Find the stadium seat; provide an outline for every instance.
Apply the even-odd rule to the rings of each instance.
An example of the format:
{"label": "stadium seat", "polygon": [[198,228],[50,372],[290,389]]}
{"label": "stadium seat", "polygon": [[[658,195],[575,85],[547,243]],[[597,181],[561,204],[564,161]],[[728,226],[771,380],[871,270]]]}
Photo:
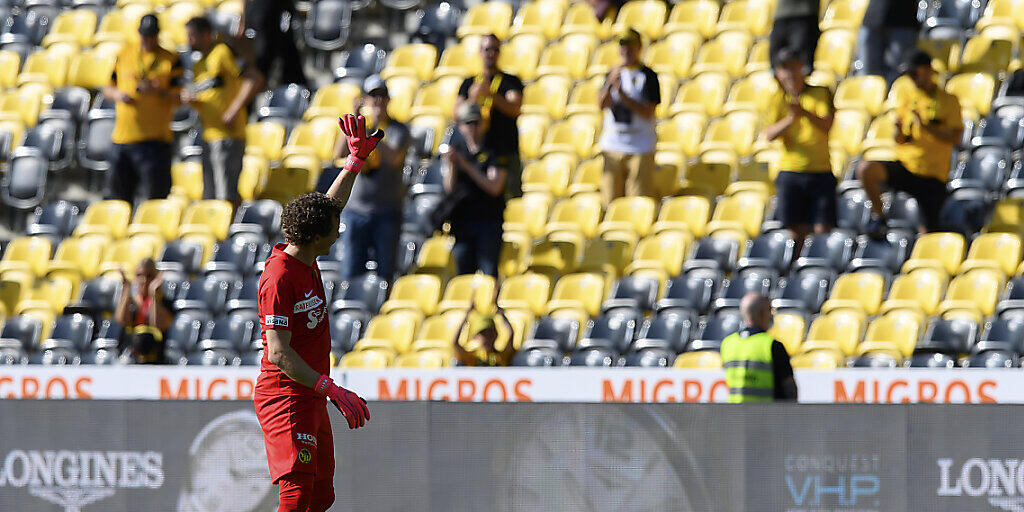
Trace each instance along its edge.
{"label": "stadium seat", "polygon": [[178,237],[178,226],[182,212],[182,207],[177,201],[164,199],[151,199],[142,203],[135,212],[132,222],[128,227],[127,235],[134,235],[140,233],[146,233],[160,236],[165,240],[171,240]]}
{"label": "stadium seat", "polygon": [[465,310],[453,310],[445,313],[432,316],[424,320],[408,349],[409,352],[417,352],[425,350],[440,351],[452,354],[453,350],[452,343],[460,333],[459,329],[465,316]]}
{"label": "stadium seat", "polygon": [[865,317],[857,312],[850,310],[839,310],[826,314],[818,315],[811,324],[805,340],[805,347],[819,345],[832,345],[846,355],[853,355],[865,329]]}
{"label": "stadium seat", "polygon": [[174,308],[179,315],[181,311],[203,311],[215,316],[220,314],[223,310],[232,287],[235,286],[235,282],[212,276],[210,277],[194,279],[184,284],[181,298],[174,301]]}
{"label": "stadium seat", "polygon": [[509,199],[506,205],[504,216],[503,232],[521,232],[526,234],[531,238],[542,236],[548,216],[549,204],[546,199],[535,196],[528,196]]}
{"label": "stadium seat", "polygon": [[770,102],[779,87],[771,72],[764,71],[749,74],[732,85],[723,107],[725,113],[742,110],[753,111],[761,115],[767,115]]}
{"label": "stadium seat", "polygon": [[567,190],[568,195],[585,194],[590,194],[599,192],[603,182],[604,162],[603,156],[599,155],[597,157],[582,162],[577,165]]}
{"label": "stadium seat", "polygon": [[547,46],[542,53],[536,71],[538,76],[553,75],[559,75],[568,76],[575,80],[580,80],[586,77],[587,66],[590,57],[589,47],[574,45],[563,41]]}
{"label": "stadium seat", "polygon": [[680,32],[686,33],[694,32],[706,39],[710,38],[714,35],[719,13],[719,3],[714,0],[694,0],[675,3],[664,26],[664,33],[669,34]]}
{"label": "stadium seat", "polygon": [[744,256],[740,257],[736,264],[736,270],[741,271],[754,268],[761,268],[773,270],[780,274],[787,272],[794,255],[794,240],[785,232],[773,231],[758,236],[747,241]]}
{"label": "stadium seat", "polygon": [[704,235],[710,212],[710,202],[707,198],[698,196],[667,197],[663,202],[659,211],[658,218],[652,226],[651,231],[657,233],[668,230],[686,230],[696,238]]}
{"label": "stadium seat", "polygon": [[743,320],[738,311],[728,311],[711,315],[699,326],[693,339],[687,347],[687,351],[718,351],[724,338],[729,335],[737,332],[743,328]]}
{"label": "stadium seat", "polygon": [[[706,117],[714,117],[721,115],[723,106],[729,89],[730,78],[725,72],[705,72],[684,83],[679,89],[670,107],[670,113],[674,115],[683,112],[694,112],[702,114]],[[667,101],[668,97],[661,100]]]}
{"label": "stadium seat", "polygon": [[363,312],[367,314],[376,314],[385,300],[388,288],[388,281],[374,274],[368,273],[339,283],[336,287],[334,298],[331,308],[332,314],[345,314],[355,312]]}
{"label": "stadium seat", "polygon": [[854,246],[854,241],[850,234],[839,231],[833,231],[832,233],[812,236],[805,243],[800,255],[794,265],[794,269],[799,270],[812,267],[822,267],[840,271],[846,268],[852,258]]}
{"label": "stadium seat", "polygon": [[877,313],[884,293],[886,284],[884,279],[881,275],[871,272],[855,272],[840,275],[833,286],[828,300],[821,307],[822,314],[837,310],[853,310],[871,317]]}
{"label": "stadium seat", "polygon": [[613,280],[624,273],[626,266],[630,263],[637,244],[630,235],[622,237],[608,237],[591,240],[582,252],[583,254],[577,270],[583,272],[591,272],[601,274],[607,279]]}
{"label": "stadium seat", "polygon": [[562,154],[550,154],[545,158],[531,162],[525,165],[522,171],[522,188],[524,195],[529,196],[536,194],[541,194],[556,198],[565,196],[571,174],[572,158],[564,158]]}
{"label": "stadium seat", "polygon": [[377,348],[381,348],[399,353],[408,351],[411,345],[422,316],[415,311],[395,311],[376,316],[370,321],[362,338],[356,344],[354,350],[359,351]]}
{"label": "stadium seat", "polygon": [[556,203],[552,210],[551,216],[545,231],[550,235],[557,232],[566,231],[573,233],[579,233],[586,238],[591,238],[596,234],[601,212],[600,202],[596,197],[588,196],[577,196],[570,198],[564,199]]}
{"label": "stadium seat", "polygon": [[1011,319],[1001,318],[986,323],[978,343],[970,348],[970,352],[977,353],[994,350],[1016,353],[1020,352],[1024,343],[1024,323],[1015,318]]}
{"label": "stadium seat", "polygon": [[872,116],[878,115],[882,110],[887,90],[887,85],[883,77],[874,75],[866,75],[847,78],[840,82],[836,91],[834,102],[836,109],[842,110],[846,109],[863,110]]}
{"label": "stadium seat", "polygon": [[[756,292],[767,297],[772,296],[771,292],[777,278],[773,272],[764,270],[750,270],[741,274],[735,274],[723,281],[720,291],[712,304],[715,311],[726,310],[737,311],[744,296],[749,293]],[[789,289],[788,294],[785,290],[775,297],[782,296],[780,304],[786,308],[801,308],[815,311],[820,303],[819,295],[823,301],[828,287],[829,281],[823,273],[808,273],[802,284],[798,278],[790,279],[786,284]],[[821,282],[813,278],[821,278]]]}
{"label": "stadium seat", "polygon": [[57,49],[51,50],[40,50],[33,53],[26,59],[17,80],[18,86],[31,83],[42,84],[53,88],[64,87],[71,59],[68,53]]}
{"label": "stadium seat", "polygon": [[399,76],[412,76],[424,81],[429,80],[433,73],[434,67],[438,60],[437,49],[432,45],[420,43],[402,45],[390,52],[384,68],[380,74],[383,79],[388,79]]}
{"label": "stadium seat", "polygon": [[714,350],[700,350],[696,351],[682,353],[678,355],[674,362],[673,367],[679,369],[716,370],[722,368],[722,359],[720,353]]}
{"label": "stadium seat", "polygon": [[614,283],[608,298],[602,305],[602,314],[633,314],[641,318],[645,312],[653,310],[655,302],[658,296],[662,283],[656,279],[642,276],[623,276]]}
{"label": "stadium seat", "polygon": [[854,58],[854,52],[856,47],[857,35],[855,31],[842,29],[832,29],[822,33],[815,51],[814,60],[814,67],[816,75],[826,77],[830,80],[826,83],[830,85],[847,75],[850,70],[851,64]]}
{"label": "stadium seat", "polygon": [[993,75],[1003,72],[1009,67],[1015,52],[1015,40],[1019,46],[1019,29],[1006,30],[1002,27],[992,27],[967,40],[959,59],[952,59],[949,68],[950,73],[984,73]]}
{"label": "stadium seat", "polygon": [[553,343],[553,347],[565,352],[570,350],[575,346],[580,327],[578,322],[574,320],[565,318],[555,318],[548,316],[539,318],[533,325],[529,338],[524,343],[521,350],[527,350],[530,344],[543,340]]}
{"label": "stadium seat", "polygon": [[589,273],[580,273],[563,276],[556,282],[550,299],[547,306],[547,314],[566,309],[583,311],[589,316],[596,316],[600,311],[600,306],[604,299],[606,283],[604,279],[595,274]]}
{"label": "stadium seat", "polygon": [[[678,42],[668,39],[650,45],[645,51],[643,61],[654,71],[666,77],[664,81],[659,75],[659,82],[666,81],[670,76],[672,84],[678,78],[684,78],[689,76],[692,63],[696,56],[697,48],[699,43],[690,39],[691,44],[687,44],[688,38],[675,37]],[[667,105],[671,95],[663,95],[661,105]],[[674,86],[670,91],[675,92]]]}
{"label": "stadium seat", "polygon": [[736,264],[739,248],[739,243],[736,239],[708,237],[698,239],[694,244],[690,254],[684,264],[684,270],[689,270],[695,268],[708,268],[726,271],[731,270]]}
{"label": "stadium seat", "polygon": [[605,340],[581,340],[580,343],[570,355],[570,366],[601,367],[613,367],[618,365],[618,355],[614,349],[603,342]]}
{"label": "stadium seat", "polygon": [[487,313],[493,311],[494,299],[496,292],[496,283],[493,277],[483,274],[469,274],[457,276],[448,281],[436,310],[436,314],[443,314],[449,311],[456,310],[461,311],[465,310],[471,298],[476,311]]}
{"label": "stadium seat", "polygon": [[469,9],[464,16],[456,34],[460,38],[476,35],[481,36],[491,34],[496,35],[500,40],[504,40],[508,35],[512,19],[512,9],[509,4],[495,1],[479,3]]}
{"label": "stadium seat", "polygon": [[609,38],[613,35],[612,22],[611,17],[603,23],[597,20],[592,7],[584,3],[575,3],[570,5],[566,11],[564,22],[562,23],[560,32],[562,36],[578,34],[593,35],[605,39]]}
{"label": "stadium seat", "polygon": [[748,237],[753,237],[759,234],[764,216],[765,204],[765,197],[757,193],[750,192],[736,194],[719,200],[711,220],[706,227],[708,233],[713,237],[717,231],[731,231],[738,232]]}
{"label": "stadium seat", "polygon": [[202,199],[203,191],[202,164],[197,161],[184,161],[172,164],[171,172],[172,178],[172,186],[170,195],[183,198],[188,202]]}
{"label": "stadium seat", "polygon": [[97,275],[100,260],[104,250],[104,241],[94,237],[87,238],[67,238],[61,241],[57,248],[52,260],[48,262],[46,274],[50,276],[61,275],[72,277],[78,280],[89,280]]}
{"label": "stadium seat", "polygon": [[311,103],[303,115],[303,119],[307,121],[316,117],[329,117],[333,119],[353,110],[356,101],[361,95],[361,90],[356,84],[343,82],[330,84],[320,88],[314,93]]}
{"label": "stadium seat", "polygon": [[126,236],[131,212],[131,205],[125,201],[115,200],[105,200],[90,204],[74,232],[75,236],[84,236],[97,235],[109,239],[119,239]]}
{"label": "stadium seat", "polygon": [[[442,279],[446,279],[454,273],[454,260],[451,252],[454,242],[454,238],[447,236],[435,236],[426,240],[423,244],[416,258],[416,272],[419,274],[426,274],[438,276]],[[440,287],[437,294],[440,295]]]}
{"label": "stadium seat", "polygon": [[721,11],[716,29],[718,33],[733,31],[758,37],[766,36],[771,28],[773,4],[770,0],[735,0],[724,5]]}
{"label": "stadium seat", "polygon": [[568,77],[556,75],[548,75],[525,86],[523,93],[523,99],[521,111],[524,114],[536,114],[545,115],[555,119],[564,117],[572,82]]}
{"label": "stadium seat", "polygon": [[803,352],[791,358],[791,364],[794,369],[819,370],[833,370],[844,366],[844,354],[833,344],[825,342],[812,342],[809,340],[803,344]]}
{"label": "stadium seat", "polygon": [[560,2],[528,2],[518,8],[508,35],[513,37],[522,34],[531,34],[540,35],[549,40],[557,39],[566,8]]}
{"label": "stadium seat", "polygon": [[985,317],[992,315],[995,310],[995,305],[1003,286],[1003,274],[997,270],[982,268],[977,268],[954,278],[950,283],[945,299],[938,307],[938,313],[944,318],[952,318],[965,317],[979,322]]}
{"label": "stadium seat", "polygon": [[598,344],[609,342],[612,349],[619,353],[626,352],[632,343],[636,330],[636,319],[628,316],[608,315],[601,315],[589,321],[577,345]]}
{"label": "stadium seat", "polygon": [[[790,277],[780,288],[772,302],[772,306],[778,311],[789,310],[805,314],[818,312],[826,298],[831,284],[831,272],[826,269],[807,269]],[[722,302],[728,298],[742,298],[741,294],[734,294],[731,289],[727,289],[716,303]],[[758,291],[748,286],[744,286],[744,291]],[[748,275],[752,273],[748,270]]]}
{"label": "stadium seat", "polygon": [[436,275],[414,274],[400,277],[395,282],[388,299],[381,307],[381,313],[385,314],[400,310],[410,310],[419,312],[427,316],[432,315],[437,308],[441,294],[441,281]]}
{"label": "stadium seat", "polygon": [[1018,355],[1011,352],[1007,352],[999,350],[990,350],[972,354],[964,360],[962,366],[966,368],[1016,368],[1019,364],[1019,359]]}
{"label": "stadium seat", "polygon": [[807,329],[806,320],[804,316],[800,314],[788,313],[780,313],[773,316],[772,326],[768,332],[774,339],[782,343],[785,347],[788,354],[793,355],[800,353]]}
{"label": "stadium seat", "polygon": [[548,340],[529,340],[524,342],[521,348],[514,357],[512,363],[513,366],[537,367],[544,367],[561,366],[563,358],[562,352],[558,348],[555,342]]}
{"label": "stadium seat", "polygon": [[29,350],[38,345],[40,338],[42,327],[38,319],[22,316],[16,316],[7,319],[0,330],[0,346],[5,348],[16,347],[20,348],[23,352]]}
{"label": "stadium seat", "polygon": [[625,274],[630,274],[643,270],[653,270],[659,272],[663,272],[668,276],[675,276],[679,274],[687,251],[692,241],[692,237],[684,232],[665,231],[641,240],[636,249],[633,260],[625,270]]}
{"label": "stadium seat", "polygon": [[360,350],[347,353],[342,357],[338,364],[339,367],[344,368],[381,369],[388,367],[395,358],[395,353],[381,350]]}
{"label": "stadium seat", "polygon": [[1020,263],[1022,251],[1022,243],[1019,235],[1008,233],[986,233],[978,236],[971,244],[966,258],[960,265],[957,273],[962,274],[974,269],[983,268],[996,270],[1005,275],[1012,275],[1016,272]]}
{"label": "stadium seat", "polygon": [[233,214],[231,202],[220,200],[203,200],[192,203],[183,214],[179,231],[182,237],[190,234],[211,235],[218,240],[226,239]]}
{"label": "stadium seat", "polygon": [[386,80],[386,85],[389,91],[390,101],[388,107],[388,113],[392,118],[401,122],[408,122],[411,116],[410,111],[415,95],[419,88],[421,83],[419,78],[415,76],[398,75]]}
{"label": "stadium seat", "polygon": [[622,5],[618,11],[616,20],[613,29],[618,34],[628,28],[634,29],[649,40],[657,40],[661,37],[667,13],[666,3],[656,0],[631,0]]}
{"label": "stadium seat", "polygon": [[565,111],[566,115],[582,114],[592,114],[597,115],[601,113],[598,102],[598,94],[605,80],[605,77],[595,77],[591,79],[577,83],[572,89]]}
{"label": "stadium seat", "polygon": [[869,351],[882,351],[893,352],[904,357],[911,357],[919,337],[921,327],[915,316],[889,314],[875,319],[868,325],[864,340],[857,348],[857,353],[862,354]]}
{"label": "stadium seat", "polygon": [[0,261],[0,273],[6,273],[12,271],[19,271],[40,277],[44,275],[53,250],[50,240],[41,236],[15,238],[7,246]]}
{"label": "stadium seat", "polygon": [[662,346],[674,352],[682,352],[689,341],[690,334],[693,329],[692,319],[688,316],[671,313],[664,313],[646,318],[640,328],[634,346]]}
{"label": "stadium seat", "polygon": [[646,236],[654,220],[656,209],[656,204],[652,198],[635,196],[633,197],[622,197],[614,199],[605,212],[604,220],[598,226],[599,233],[603,234],[615,231],[622,231],[634,234],[638,237]]}
{"label": "stadium seat", "polygon": [[701,159],[708,161],[719,161],[710,159],[713,155],[724,154],[725,158],[734,158],[751,154],[754,141],[757,134],[757,128],[758,124],[757,115],[751,112],[737,111],[710,122],[706,131],[704,140],[700,147]]}
{"label": "stadium seat", "polygon": [[412,117],[422,116],[440,116],[449,117],[454,110],[455,98],[462,80],[458,77],[449,76],[441,78],[421,88],[415,97],[409,113]]}
{"label": "stadium seat", "polygon": [[524,310],[538,316],[545,312],[551,288],[549,279],[539,274],[526,273],[509,277],[502,282],[497,299],[497,304],[507,310]]}
{"label": "stadium seat", "polygon": [[964,118],[975,121],[988,114],[994,93],[996,84],[993,76],[985,73],[963,73],[954,76],[947,81],[945,87],[946,91],[958,98],[960,102]]}
{"label": "stadium seat", "polygon": [[667,152],[692,158],[698,154],[700,145],[704,135],[704,130],[707,124],[707,118],[703,113],[695,112],[682,112],[669,119],[660,122],[655,126],[658,139],[657,146],[657,152]]}
{"label": "stadium seat", "polygon": [[904,265],[902,271],[906,273],[919,268],[933,268],[943,271],[948,275],[953,275],[962,263],[966,243],[962,235],[955,233],[929,233],[918,238],[909,258]]}
{"label": "stadium seat", "polygon": [[540,55],[545,45],[545,40],[541,35],[525,34],[513,38],[502,46],[498,64],[499,68],[506,72],[513,74],[525,81],[533,81],[537,75],[537,67]]}
{"label": "stadium seat", "polygon": [[591,53],[586,71],[587,78],[606,78],[609,71],[620,63],[621,59],[619,55],[619,44],[615,41],[610,41],[600,45]]}
{"label": "stadium seat", "polygon": [[893,229],[887,234],[887,238],[883,240],[876,240],[866,236],[858,237],[857,246],[848,267],[849,271],[871,271],[888,275],[899,271],[906,259],[913,241],[913,236]]}
{"label": "stadium seat", "polygon": [[433,79],[448,78],[464,78],[478,73],[482,65],[479,55],[479,44],[475,44],[468,39],[464,39],[460,44],[446,47],[433,71]]}
{"label": "stadium seat", "polygon": [[923,337],[915,349],[915,354],[919,352],[935,352],[952,355],[969,352],[975,344],[978,332],[978,326],[973,322],[962,319],[947,320],[935,319],[930,322]]}
{"label": "stadium seat", "polygon": [[[582,250],[579,244],[570,242],[566,240],[558,241],[543,239],[532,246],[526,266],[528,271],[540,274],[550,279],[555,279],[561,275],[575,271],[579,254]],[[582,236],[578,237],[582,240]]]}

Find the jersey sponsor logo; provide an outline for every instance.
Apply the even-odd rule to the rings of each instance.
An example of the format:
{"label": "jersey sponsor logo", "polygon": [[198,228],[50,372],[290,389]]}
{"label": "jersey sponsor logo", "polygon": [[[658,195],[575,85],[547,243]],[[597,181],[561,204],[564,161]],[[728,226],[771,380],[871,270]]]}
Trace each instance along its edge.
{"label": "jersey sponsor logo", "polygon": [[275,315],[266,315],[264,323],[269,326],[289,327],[289,320],[287,316]]}
{"label": "jersey sponsor logo", "polygon": [[296,303],[294,307],[294,313],[301,313],[317,309],[320,306],[324,304],[323,300],[318,296],[313,297]]}
{"label": "jersey sponsor logo", "polygon": [[306,298],[308,298],[313,294],[313,290],[310,290],[304,294]]}
{"label": "jersey sponsor logo", "polygon": [[318,324],[322,320],[326,317],[327,313],[327,309],[326,304],[323,308],[315,309],[308,312],[308,316],[309,320],[305,326],[309,329],[314,329]]}
{"label": "jersey sponsor logo", "polygon": [[296,438],[298,442],[314,446],[315,448],[317,445],[317,438],[311,434],[301,433],[296,433]]}
{"label": "jersey sponsor logo", "polygon": [[305,448],[301,448],[298,452],[297,458],[299,462],[304,464],[310,462],[311,458],[311,454],[309,450]]}

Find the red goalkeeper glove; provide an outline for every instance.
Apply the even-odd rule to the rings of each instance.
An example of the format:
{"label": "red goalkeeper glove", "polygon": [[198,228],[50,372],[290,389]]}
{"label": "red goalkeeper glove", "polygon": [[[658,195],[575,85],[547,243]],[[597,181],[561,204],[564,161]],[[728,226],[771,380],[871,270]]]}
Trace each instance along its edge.
{"label": "red goalkeeper glove", "polygon": [[338,387],[328,375],[321,375],[314,386],[314,390],[319,394],[328,398],[343,415],[348,422],[350,429],[355,429],[363,426],[370,418],[369,412],[364,399],[352,392],[344,388]]}
{"label": "red goalkeeper glove", "polygon": [[362,115],[347,114],[339,118],[339,125],[346,138],[349,152],[344,169],[351,172],[358,173],[362,168],[366,159],[384,137],[384,132],[379,128],[369,135],[366,134],[365,119]]}

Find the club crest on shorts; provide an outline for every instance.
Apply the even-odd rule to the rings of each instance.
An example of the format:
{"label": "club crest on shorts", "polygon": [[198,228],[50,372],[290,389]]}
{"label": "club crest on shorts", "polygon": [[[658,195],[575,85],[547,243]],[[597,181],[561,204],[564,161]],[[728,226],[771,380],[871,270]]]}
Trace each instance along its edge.
{"label": "club crest on shorts", "polygon": [[311,458],[311,454],[308,449],[303,448],[298,451],[297,458],[300,463],[306,463],[310,462]]}

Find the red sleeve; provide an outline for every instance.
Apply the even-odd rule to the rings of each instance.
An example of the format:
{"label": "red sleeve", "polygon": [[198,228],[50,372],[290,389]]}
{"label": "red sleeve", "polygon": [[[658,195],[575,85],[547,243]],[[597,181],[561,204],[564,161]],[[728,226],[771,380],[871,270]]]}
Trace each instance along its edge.
{"label": "red sleeve", "polygon": [[258,308],[262,329],[271,329],[291,331],[291,318],[293,314],[295,302],[292,289],[281,280],[271,278],[260,289]]}

